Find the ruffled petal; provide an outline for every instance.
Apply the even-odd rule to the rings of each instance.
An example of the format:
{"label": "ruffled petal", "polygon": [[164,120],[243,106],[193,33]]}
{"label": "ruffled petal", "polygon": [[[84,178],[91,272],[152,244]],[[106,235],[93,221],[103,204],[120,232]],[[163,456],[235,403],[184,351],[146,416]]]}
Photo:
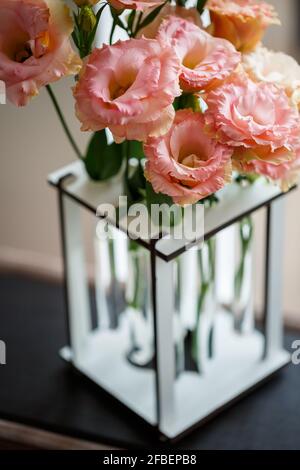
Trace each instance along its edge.
{"label": "ruffled petal", "polygon": [[174,202],[182,205],[196,202],[219,190],[231,179],[231,156],[233,151],[230,147],[219,144],[212,139],[205,133],[203,116],[190,110],[182,110],[177,112],[172,126],[168,133],[161,137],[148,139],[144,146],[144,151],[147,158],[145,172],[145,176],[151,183],[155,191],[167,194],[173,198]]}

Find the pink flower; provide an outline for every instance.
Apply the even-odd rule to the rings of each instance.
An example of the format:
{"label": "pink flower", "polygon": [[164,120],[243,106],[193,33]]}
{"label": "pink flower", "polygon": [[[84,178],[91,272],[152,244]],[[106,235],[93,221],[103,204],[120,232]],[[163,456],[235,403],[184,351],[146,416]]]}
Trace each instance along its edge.
{"label": "pink flower", "polygon": [[204,132],[204,120],[202,115],[191,110],[181,110],[176,113],[174,122],[170,130],[166,135],[159,138],[149,138],[144,147],[144,151],[147,158],[145,170],[145,176],[151,183],[155,191],[163,193],[172,197],[174,202],[182,205],[194,203],[214,193],[231,180],[231,161],[232,149],[213,140]]}
{"label": "pink flower", "polygon": [[0,9],[0,80],[5,81],[8,99],[18,106],[26,105],[30,98],[38,94],[40,88],[45,85],[58,80],[63,76],[78,73],[81,65],[81,61],[72,49],[69,37],[73,29],[73,24],[67,8],[62,2],[54,0],[1,0]]}
{"label": "pink flower", "polygon": [[280,186],[283,191],[287,191],[298,182],[300,173],[300,147],[298,147],[293,154],[290,154],[290,161],[285,161],[281,164],[279,159],[277,163],[265,161],[254,157],[248,161],[242,153],[236,152],[233,161],[234,169],[243,174],[254,174],[263,176]]}
{"label": "pink flower", "polygon": [[[299,135],[299,120],[297,111],[290,106],[288,98],[284,91],[269,83],[254,83],[244,75],[234,75],[227,83],[208,94],[206,100],[208,108],[205,114],[206,130],[213,136],[223,143],[233,147],[240,147],[253,150],[252,154],[260,151],[263,160],[277,161],[279,152],[281,161],[284,155],[289,159],[289,151],[293,151],[295,143]],[[251,158],[248,151],[247,159]]]}
{"label": "pink flower", "polygon": [[295,158],[291,163],[286,165],[285,167],[285,171],[279,175],[275,175],[276,177],[272,179],[278,180],[282,191],[287,191],[299,182],[300,170],[300,144],[295,150]]}
{"label": "pink flower", "polygon": [[281,52],[274,52],[263,47],[258,47],[256,50],[249,54],[243,55],[243,67],[249,75],[254,81],[261,82],[261,81],[275,84],[280,87],[283,88],[294,106],[300,107],[300,66],[295,59]]}
{"label": "pink flower", "polygon": [[160,136],[168,131],[172,123],[175,113],[172,105],[174,98],[180,95],[178,79],[180,68],[179,61],[174,51],[170,47],[160,44],[157,40],[141,39],[133,39],[125,41],[120,41],[111,46],[104,45],[101,49],[95,49],[89,58],[82,71],[79,81],[74,90],[77,116],[82,123],[82,130],[90,130],[97,131],[109,126],[116,142],[120,142],[125,139],[144,141],[150,136]]}
{"label": "pink flower", "polygon": [[117,10],[129,9],[134,10],[144,11],[152,8],[162,4],[164,3],[164,0],[140,0],[142,1],[136,0],[108,0],[108,2],[111,6]]}
{"label": "pink flower", "polygon": [[280,24],[277,15],[273,6],[265,2],[258,0],[208,0],[206,6],[209,10],[212,23],[209,30],[214,36],[223,38],[229,40],[240,52],[248,52],[254,49],[257,44],[261,41],[267,27],[272,24]]}
{"label": "pink flower", "polygon": [[168,43],[174,48],[182,64],[180,79],[181,88],[186,92],[194,92],[204,90],[216,86],[234,72],[241,60],[241,56],[229,42],[223,39],[216,39],[192,23],[181,18],[172,16],[161,25],[158,35],[159,39]]}
{"label": "pink flower", "polygon": [[196,8],[189,8],[177,6],[170,5],[168,2],[160,11],[156,18],[146,26],[139,31],[136,37],[140,37],[155,38],[158,32],[160,26],[163,21],[167,19],[171,16],[179,17],[191,22],[200,27],[202,27],[202,23],[200,15]]}

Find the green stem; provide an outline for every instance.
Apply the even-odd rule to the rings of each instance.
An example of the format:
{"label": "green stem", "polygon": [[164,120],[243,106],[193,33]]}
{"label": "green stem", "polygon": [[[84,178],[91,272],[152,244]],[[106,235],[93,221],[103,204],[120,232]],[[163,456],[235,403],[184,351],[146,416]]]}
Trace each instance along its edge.
{"label": "green stem", "polygon": [[139,294],[140,284],[139,286],[140,281],[139,256],[137,252],[136,251],[133,255],[134,259],[135,279],[135,287],[133,300],[131,306],[136,309],[138,309],[139,305]]}
{"label": "green stem", "polygon": [[207,0],[197,0],[197,9],[201,15],[203,13],[205,5],[207,2]]}
{"label": "green stem", "polygon": [[111,31],[109,41],[110,45],[112,45],[114,32],[115,32],[115,27],[116,29],[117,23],[115,19],[114,18]]}
{"label": "green stem", "polygon": [[54,107],[59,118],[66,135],[69,140],[70,143],[79,159],[83,160],[83,157],[72,135],[66,122],[64,117],[57,100],[52,89],[50,85],[46,85],[46,88]]}
{"label": "green stem", "polygon": [[137,310],[142,310],[143,306],[142,306],[144,286],[143,260],[142,258],[143,254],[138,244],[134,241],[130,241],[129,248],[129,255],[131,258],[132,265],[134,273],[133,274],[133,278],[135,281],[134,290],[132,298],[128,300],[128,305]]}
{"label": "green stem", "polygon": [[125,194],[129,197],[130,201],[132,200],[132,196],[131,191],[129,179],[129,169],[130,171],[129,164],[129,152],[130,146],[129,148],[129,143],[126,139],[123,144],[124,146],[125,167],[123,184],[125,192]]}
{"label": "green stem", "polygon": [[[215,279],[215,239],[210,239],[206,242],[208,249],[208,270],[209,271],[205,272],[203,260],[203,253],[201,249],[199,252],[199,263],[201,279],[201,286],[198,300],[197,309],[197,317],[195,331],[194,329],[192,340],[192,356],[197,363],[199,346],[198,341],[198,331],[200,320],[202,310],[203,312],[203,307],[208,294],[214,283]],[[211,345],[209,355],[212,356]]]}
{"label": "green stem", "polygon": [[245,268],[245,264],[246,256],[251,246],[252,241],[253,237],[253,222],[251,216],[244,218],[240,223],[240,232],[241,254],[241,258],[235,278],[235,298],[238,299],[240,298],[243,281]]}
{"label": "green stem", "polygon": [[203,254],[201,249],[199,252],[199,262],[201,278],[201,288],[198,303],[198,314],[199,316],[203,306],[203,304],[206,296],[209,290],[210,284],[214,283],[215,277],[215,239],[210,239],[206,242],[208,249],[208,262],[209,264],[208,269],[208,273],[205,273],[203,259]]}
{"label": "green stem", "polygon": [[134,32],[132,32],[132,37],[135,38],[135,37],[138,32],[140,28],[141,21],[143,16],[143,12],[141,11],[140,11],[138,17],[136,27]]}
{"label": "green stem", "polygon": [[153,10],[142,20],[142,16],[141,14],[138,20],[138,23],[133,34],[132,33],[132,37],[135,37],[139,31],[154,21],[162,9],[170,0],[165,0],[165,2],[160,5]]}
{"label": "green stem", "polygon": [[115,262],[114,251],[114,245],[113,240],[110,236],[109,238],[108,243],[109,254],[109,258],[111,267],[111,273],[113,281],[114,282],[116,278]]}
{"label": "green stem", "polygon": [[175,263],[176,263],[177,278],[177,282],[175,296],[175,310],[179,312],[180,312],[180,297],[181,285],[180,266],[180,262],[179,258],[177,258]]}

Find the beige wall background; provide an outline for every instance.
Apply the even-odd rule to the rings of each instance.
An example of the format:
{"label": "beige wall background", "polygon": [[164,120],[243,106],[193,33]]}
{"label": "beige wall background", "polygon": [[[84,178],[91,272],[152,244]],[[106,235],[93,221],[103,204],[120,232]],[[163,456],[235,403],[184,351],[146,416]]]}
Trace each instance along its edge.
{"label": "beige wall background", "polygon": [[[60,126],[45,90],[42,90],[38,98],[34,99],[26,108],[18,109],[9,104],[0,106],[0,144],[1,160],[0,183],[0,269],[15,269],[52,277],[60,276],[62,267],[60,253],[57,202],[55,191],[47,185],[46,180],[48,173],[74,160],[73,152]],[[300,191],[296,191],[287,198],[285,228],[286,234],[284,264],[284,309],[288,316],[290,323],[300,322],[300,224],[299,215]],[[298,48],[296,42],[297,14],[295,10],[296,0],[274,0],[273,3],[279,11],[283,24],[283,28],[275,27],[268,32],[265,42],[269,47],[298,55]],[[73,109],[73,100],[71,92],[72,79],[66,79],[53,86],[69,124],[82,150],[86,147],[88,135],[81,133]],[[257,218],[255,277],[257,296],[257,303],[259,307],[263,282],[263,214],[259,214]],[[86,222],[87,232],[91,232],[93,225]]]}

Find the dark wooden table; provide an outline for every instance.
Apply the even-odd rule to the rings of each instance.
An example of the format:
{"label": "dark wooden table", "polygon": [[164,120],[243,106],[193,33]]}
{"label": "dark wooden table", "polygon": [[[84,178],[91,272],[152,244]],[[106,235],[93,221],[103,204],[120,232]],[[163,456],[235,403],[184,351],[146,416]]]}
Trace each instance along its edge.
{"label": "dark wooden table", "polygon": [[[121,406],[116,406],[113,401],[87,380],[75,374],[58,356],[57,351],[66,342],[63,293],[61,285],[39,281],[13,275],[1,274],[0,279],[0,339],[7,343],[7,365],[0,365],[0,448],[87,449],[135,448],[149,449],[164,445],[158,442],[147,426]],[[300,449],[300,366],[290,365],[275,376],[272,380],[203,427],[173,446],[179,449]],[[289,350],[294,339],[300,338],[300,333],[288,333],[286,337],[286,345]]]}
{"label": "dark wooden table", "polygon": [[68,436],[46,431],[42,429],[36,428],[13,422],[2,420],[0,420],[0,450],[107,450],[116,449],[116,447],[108,445],[103,445],[99,443],[86,441],[82,439],[78,439]]}

